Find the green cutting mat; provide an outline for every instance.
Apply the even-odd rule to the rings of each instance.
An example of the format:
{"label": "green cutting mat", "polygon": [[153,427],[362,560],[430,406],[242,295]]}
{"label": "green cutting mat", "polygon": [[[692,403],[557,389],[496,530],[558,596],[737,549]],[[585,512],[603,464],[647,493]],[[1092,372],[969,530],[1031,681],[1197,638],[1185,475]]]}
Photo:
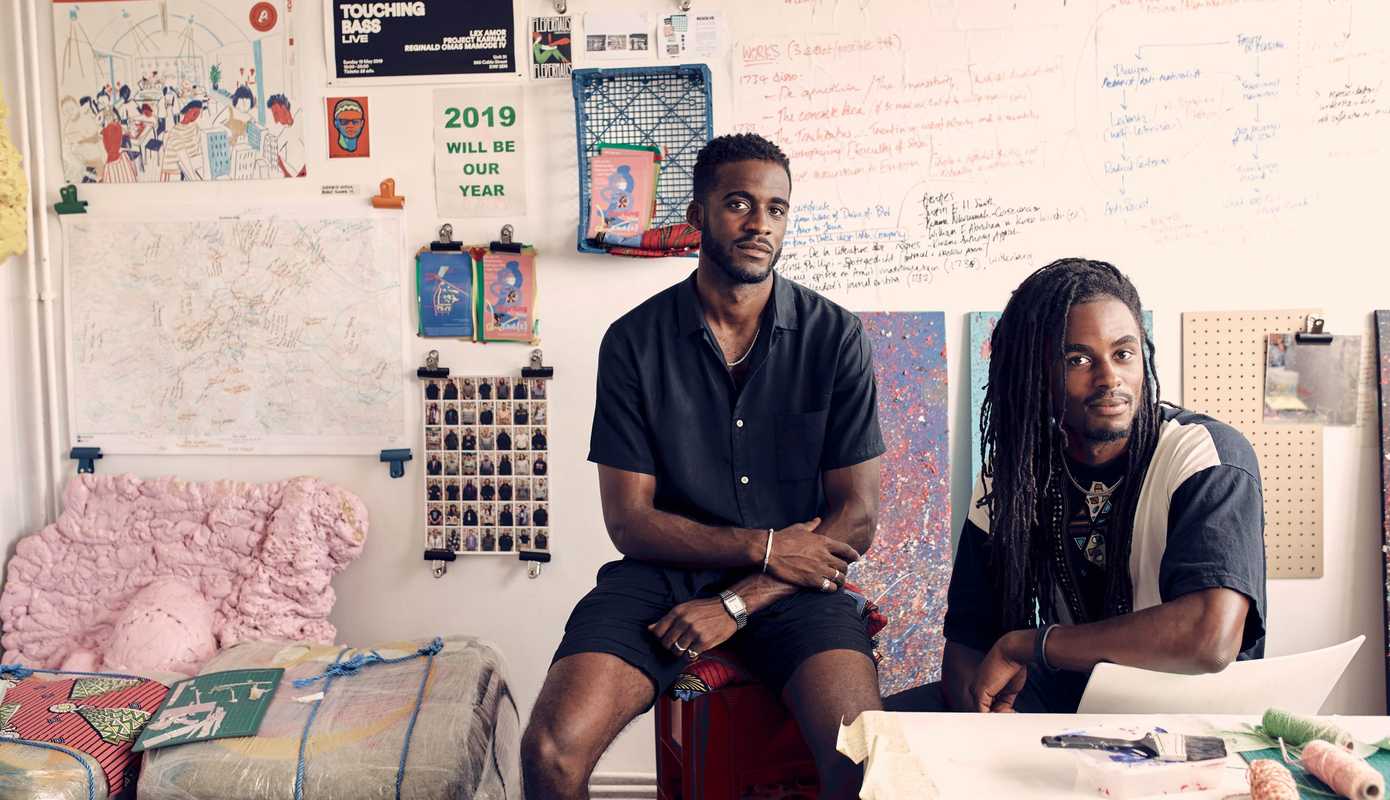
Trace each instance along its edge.
{"label": "green cutting mat", "polygon": [[213,739],[255,735],[285,671],[278,668],[234,670],[201,675],[173,684],[162,706],[147,725],[133,748],[133,752]]}
{"label": "green cutting mat", "polygon": [[[1324,783],[1296,763],[1285,763],[1281,751],[1276,747],[1267,749],[1244,752],[1240,754],[1248,763],[1261,759],[1270,759],[1282,764],[1289,769],[1298,785],[1300,797],[1306,800],[1323,800],[1330,797],[1339,797]],[[1385,750],[1378,750],[1365,760],[1390,781],[1390,753]]]}

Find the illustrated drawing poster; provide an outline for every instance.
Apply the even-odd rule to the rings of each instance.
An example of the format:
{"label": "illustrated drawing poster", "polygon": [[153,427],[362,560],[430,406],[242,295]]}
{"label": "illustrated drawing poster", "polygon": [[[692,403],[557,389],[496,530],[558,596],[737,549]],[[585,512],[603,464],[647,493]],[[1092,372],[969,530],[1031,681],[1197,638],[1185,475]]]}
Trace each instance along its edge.
{"label": "illustrated drawing poster", "polygon": [[534,311],[536,303],[537,288],[534,251],[528,250],[520,253],[500,252],[487,252],[482,261],[480,288],[480,323],[479,338],[484,341],[505,341],[532,342],[537,334]]}
{"label": "illustrated drawing poster", "polygon": [[106,2],[52,1],[61,159],[64,179],[75,184],[268,179],[304,176],[303,117],[305,111],[297,85],[291,20],[283,0],[110,0]]}
{"label": "illustrated drawing poster", "polygon": [[417,255],[417,292],[419,304],[419,333],[424,336],[445,336],[472,339],[474,335],[473,273],[474,265],[472,257],[466,252],[445,252],[423,251]]}
{"label": "illustrated drawing poster", "polygon": [[359,78],[385,78],[403,82],[421,76],[517,75],[513,0],[418,0],[399,2],[355,2],[351,0],[330,0],[324,7],[330,81]]}
{"label": "illustrated drawing poster", "polygon": [[329,158],[365,158],[370,156],[369,99],[364,96],[352,97],[326,97]]}
{"label": "illustrated drawing poster", "polygon": [[568,16],[544,16],[531,18],[531,54],[533,79],[569,79],[572,71],[572,18]]}

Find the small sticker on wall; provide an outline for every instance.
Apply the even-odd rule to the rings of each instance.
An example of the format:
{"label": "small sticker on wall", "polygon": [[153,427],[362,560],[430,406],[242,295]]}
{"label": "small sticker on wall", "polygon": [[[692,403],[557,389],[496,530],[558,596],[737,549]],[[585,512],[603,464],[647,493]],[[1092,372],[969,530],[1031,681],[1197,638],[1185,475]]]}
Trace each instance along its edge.
{"label": "small sticker on wall", "polygon": [[368,97],[329,97],[326,101],[328,121],[329,158],[364,158],[370,156],[370,127],[368,115]]}

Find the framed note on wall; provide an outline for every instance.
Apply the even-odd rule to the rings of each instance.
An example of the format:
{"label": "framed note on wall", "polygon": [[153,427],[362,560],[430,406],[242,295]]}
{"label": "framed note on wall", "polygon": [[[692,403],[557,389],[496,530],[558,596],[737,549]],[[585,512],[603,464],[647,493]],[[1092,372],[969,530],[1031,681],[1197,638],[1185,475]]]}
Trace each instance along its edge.
{"label": "framed note on wall", "polygon": [[436,0],[410,0],[386,3],[351,0],[330,0],[324,3],[324,27],[329,83],[423,83],[442,78],[473,79],[494,76],[513,78],[521,76],[517,48],[514,0],[471,0],[465,3]]}

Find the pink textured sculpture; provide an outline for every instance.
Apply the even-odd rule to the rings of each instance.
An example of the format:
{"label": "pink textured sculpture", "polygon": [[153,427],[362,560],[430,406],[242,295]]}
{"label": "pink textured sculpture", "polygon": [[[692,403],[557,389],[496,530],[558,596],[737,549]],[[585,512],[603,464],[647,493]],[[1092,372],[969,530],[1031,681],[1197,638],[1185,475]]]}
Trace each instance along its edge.
{"label": "pink textured sculpture", "polygon": [[[248,640],[298,640],[331,643],[337,630],[326,620],[336,598],[329,581],[361,553],[369,523],[365,506],[353,494],[310,477],[263,484],[228,481],[194,483],[168,478],[145,480],[132,476],[81,475],[67,483],[64,510],[57,523],[22,539],[9,563],[0,603],[5,661],[43,668],[192,671],[213,654],[207,649],[208,633],[223,648]],[[211,609],[211,631],[198,631]]]}

